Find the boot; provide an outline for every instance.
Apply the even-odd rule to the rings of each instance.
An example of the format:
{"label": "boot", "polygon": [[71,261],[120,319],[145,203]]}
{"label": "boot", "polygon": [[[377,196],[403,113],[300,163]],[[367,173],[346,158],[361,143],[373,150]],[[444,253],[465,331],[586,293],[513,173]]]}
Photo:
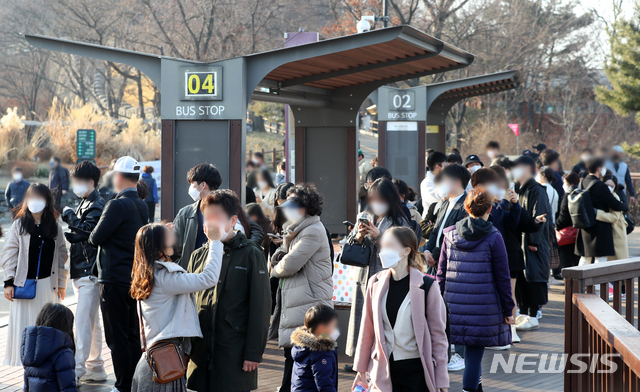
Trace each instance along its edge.
{"label": "boot", "polygon": [[482,383],[479,383],[478,387],[476,391],[479,392],[483,392],[482,385]]}

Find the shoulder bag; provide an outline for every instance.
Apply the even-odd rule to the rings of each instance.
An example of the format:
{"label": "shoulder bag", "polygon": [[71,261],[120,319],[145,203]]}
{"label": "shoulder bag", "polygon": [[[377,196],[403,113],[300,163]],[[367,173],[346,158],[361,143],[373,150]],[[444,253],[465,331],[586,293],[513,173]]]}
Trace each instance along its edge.
{"label": "shoulder bag", "polygon": [[41,244],[38,259],[38,263],[36,275],[35,279],[26,279],[26,280],[23,286],[14,286],[14,299],[34,299],[36,296],[36,288],[38,279],[41,260],[42,252],[44,245],[44,239]]}
{"label": "shoulder bag", "polygon": [[365,241],[361,244],[356,243],[353,239],[343,245],[342,251],[340,257],[340,262],[346,265],[358,267],[365,267],[369,265],[370,258],[371,254],[371,248],[366,245]]}
{"label": "shoulder bag", "polygon": [[185,376],[185,370],[184,360],[179,347],[174,343],[169,340],[161,340],[155,343],[147,350],[146,336],[144,330],[144,322],[142,316],[141,302],[138,300],[138,312],[139,318],[141,339],[143,344],[142,349],[146,356],[146,360],[152,371],[153,377],[153,381],[162,384],[170,383]]}

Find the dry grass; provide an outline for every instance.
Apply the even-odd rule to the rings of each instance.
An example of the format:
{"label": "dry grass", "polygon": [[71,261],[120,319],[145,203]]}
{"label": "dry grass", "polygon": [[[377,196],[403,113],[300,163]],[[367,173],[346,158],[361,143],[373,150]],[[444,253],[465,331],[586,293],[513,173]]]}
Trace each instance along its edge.
{"label": "dry grass", "polygon": [[0,118],[0,166],[4,166],[9,162],[30,157],[33,151],[32,147],[28,142],[25,129],[25,125],[21,122],[26,118],[17,114],[17,108],[8,108],[6,114]]}

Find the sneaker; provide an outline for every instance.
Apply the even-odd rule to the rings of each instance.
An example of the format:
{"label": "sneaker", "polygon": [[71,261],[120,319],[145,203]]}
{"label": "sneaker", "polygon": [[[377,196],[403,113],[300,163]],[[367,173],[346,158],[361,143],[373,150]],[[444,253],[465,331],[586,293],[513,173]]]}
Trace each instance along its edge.
{"label": "sneaker", "polygon": [[520,343],[521,341],[521,340],[516,331],[516,325],[511,325],[512,337],[512,342],[515,343]]}
{"label": "sneaker", "polygon": [[486,347],[486,349],[491,350],[501,351],[502,350],[507,350],[511,348],[511,344],[506,344],[508,345],[500,346],[490,346]]}
{"label": "sneaker", "polygon": [[110,392],[121,392],[114,386]]}
{"label": "sneaker", "polygon": [[83,377],[82,378],[83,381],[103,381],[107,380],[107,374],[106,372],[103,368],[102,370],[97,372],[95,371],[87,371]]}
{"label": "sneaker", "polygon": [[538,310],[536,316],[537,319],[541,319],[542,318],[542,314],[541,310]]}
{"label": "sneaker", "polygon": [[523,331],[534,330],[539,328],[539,323],[537,318],[527,316],[523,321],[523,322],[517,325],[516,328],[519,331]]}
{"label": "sneaker", "polygon": [[76,388],[80,387],[82,384],[81,378],[77,377],[76,378]]}
{"label": "sneaker", "polygon": [[556,285],[561,286],[559,285],[564,285],[564,282],[561,280],[559,280],[552,276],[551,278],[550,276],[549,283],[551,285]]}
{"label": "sneaker", "polygon": [[527,316],[526,315],[518,314],[516,317],[516,321],[515,325],[522,323]]}
{"label": "sneaker", "polygon": [[451,358],[447,366],[448,371],[459,371],[465,369],[465,365],[464,360],[458,353],[455,353]]}

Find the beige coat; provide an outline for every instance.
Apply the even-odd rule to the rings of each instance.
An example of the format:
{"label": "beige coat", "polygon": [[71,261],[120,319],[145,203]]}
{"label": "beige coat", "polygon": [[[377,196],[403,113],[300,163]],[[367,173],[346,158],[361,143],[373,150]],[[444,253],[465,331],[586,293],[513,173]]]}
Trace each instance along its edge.
{"label": "beige coat", "polygon": [[[0,264],[4,270],[4,275],[3,282],[13,278],[15,286],[22,287],[25,283],[28,269],[30,234],[20,234],[21,225],[19,220],[15,220],[9,229],[6,238],[4,248],[0,257]],[[58,287],[66,288],[69,271],[64,267],[68,257],[65,241],[61,225],[57,224],[58,230],[58,234],[55,239],[55,246],[53,262],[51,270],[51,278],[53,290],[57,290]],[[55,278],[57,274],[57,281]]]}
{"label": "beige coat", "polygon": [[256,196],[260,197],[261,201],[259,204],[263,212],[269,219],[273,219],[274,215],[275,204],[276,196],[276,192],[274,188],[270,188],[266,193],[261,190],[257,188],[254,191]]}
{"label": "beige coat", "polygon": [[[298,223],[292,223],[285,227],[284,243],[275,253],[287,252],[274,267],[272,271],[272,277],[280,278],[279,286],[281,291],[281,309],[278,332],[279,347],[292,347],[290,338],[295,329],[304,325],[305,312],[312,306],[321,304],[333,306],[332,266],[328,239],[325,228],[321,221],[319,216],[309,216]],[[274,260],[279,260],[278,256],[274,254]]]}
{"label": "beige coat", "polygon": [[[627,239],[627,224],[622,212],[620,211],[614,211],[606,212],[602,210],[597,210],[596,220],[610,223],[612,226],[613,241],[615,250],[615,256],[608,256],[608,261],[619,260],[629,258],[628,244]],[[614,195],[619,201],[619,197],[614,192]]]}

